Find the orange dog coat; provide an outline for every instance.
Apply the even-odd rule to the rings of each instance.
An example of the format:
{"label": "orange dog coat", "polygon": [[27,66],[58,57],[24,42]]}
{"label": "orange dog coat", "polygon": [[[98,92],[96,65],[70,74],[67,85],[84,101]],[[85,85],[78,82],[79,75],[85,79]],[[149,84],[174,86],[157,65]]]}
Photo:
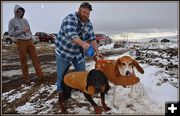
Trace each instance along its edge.
{"label": "orange dog coat", "polygon": [[116,60],[98,60],[95,65],[95,69],[98,69],[104,73],[107,77],[109,81],[116,85],[121,85],[123,86],[128,85],[132,85],[138,83],[140,80],[138,77],[134,76],[129,77],[125,76],[120,76],[116,77],[114,68],[116,63]]}
{"label": "orange dog coat", "polygon": [[88,72],[82,71],[78,71],[80,72],[72,72],[65,75],[64,79],[64,83],[70,87],[73,88],[78,89],[90,95],[91,96],[93,96],[95,93],[95,88],[93,86],[89,86],[87,90],[86,89],[87,81],[86,83]]}

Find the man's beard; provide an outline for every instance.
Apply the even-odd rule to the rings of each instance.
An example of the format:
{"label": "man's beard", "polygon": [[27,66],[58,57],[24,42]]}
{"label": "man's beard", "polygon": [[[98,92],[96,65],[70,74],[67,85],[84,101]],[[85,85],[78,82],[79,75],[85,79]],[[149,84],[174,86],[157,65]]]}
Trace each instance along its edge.
{"label": "man's beard", "polygon": [[82,16],[79,12],[80,21],[81,19],[82,22],[86,22],[87,21],[89,17]]}

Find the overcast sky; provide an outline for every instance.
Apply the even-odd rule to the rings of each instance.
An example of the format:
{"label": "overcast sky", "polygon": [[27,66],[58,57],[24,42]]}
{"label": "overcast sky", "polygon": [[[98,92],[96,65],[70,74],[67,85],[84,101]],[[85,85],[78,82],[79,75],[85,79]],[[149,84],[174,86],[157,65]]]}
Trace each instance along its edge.
{"label": "overcast sky", "polygon": [[[91,13],[90,19],[93,24],[95,33],[100,33],[100,32],[111,35],[114,34],[118,34],[123,32],[142,33],[165,32],[173,32],[177,33],[179,17],[178,14],[179,9],[178,2],[164,2],[166,1],[158,2],[153,1],[145,2],[124,2],[120,1],[112,2],[103,1],[101,2],[91,1],[92,6],[93,10]],[[3,1],[5,2],[1,2],[1,15],[2,21],[1,19],[3,25],[1,26],[3,33],[8,30],[8,23],[11,18],[14,17],[14,8],[15,4],[21,5],[26,11],[24,17],[29,21],[31,28],[33,34],[38,31],[52,33],[56,33],[59,31],[62,21],[65,16],[78,10],[79,6],[82,2],[71,2],[73,1],[65,2],[44,2],[46,1],[38,2],[7,2]]]}

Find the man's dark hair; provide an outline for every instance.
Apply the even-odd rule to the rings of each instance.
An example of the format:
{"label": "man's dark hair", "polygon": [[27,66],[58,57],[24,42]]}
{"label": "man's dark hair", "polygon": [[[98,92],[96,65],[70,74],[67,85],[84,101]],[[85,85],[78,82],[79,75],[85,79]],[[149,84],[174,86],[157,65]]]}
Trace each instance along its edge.
{"label": "man's dark hair", "polygon": [[87,8],[91,10],[92,12],[92,8],[91,4],[90,4],[87,2],[83,2],[80,6],[80,8]]}

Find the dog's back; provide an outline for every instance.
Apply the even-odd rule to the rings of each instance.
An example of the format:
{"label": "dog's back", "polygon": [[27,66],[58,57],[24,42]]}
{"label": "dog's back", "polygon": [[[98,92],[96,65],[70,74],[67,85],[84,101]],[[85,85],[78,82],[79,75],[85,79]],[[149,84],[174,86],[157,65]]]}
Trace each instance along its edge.
{"label": "dog's back", "polygon": [[[93,69],[88,73],[87,78],[87,84],[86,88],[87,90],[88,86],[94,86],[94,87],[96,91],[94,92],[100,92],[101,94],[101,92],[107,93],[107,92],[109,89],[109,85],[107,77],[102,71],[94,69]],[[101,90],[102,90],[102,86],[106,87],[105,88],[102,92]]]}
{"label": "dog's back", "polygon": [[113,77],[115,77],[115,73],[114,69],[116,62],[116,60],[99,60],[101,61],[97,61],[95,65],[95,69],[99,69],[101,71],[107,76],[108,80],[113,81],[112,78]]}

